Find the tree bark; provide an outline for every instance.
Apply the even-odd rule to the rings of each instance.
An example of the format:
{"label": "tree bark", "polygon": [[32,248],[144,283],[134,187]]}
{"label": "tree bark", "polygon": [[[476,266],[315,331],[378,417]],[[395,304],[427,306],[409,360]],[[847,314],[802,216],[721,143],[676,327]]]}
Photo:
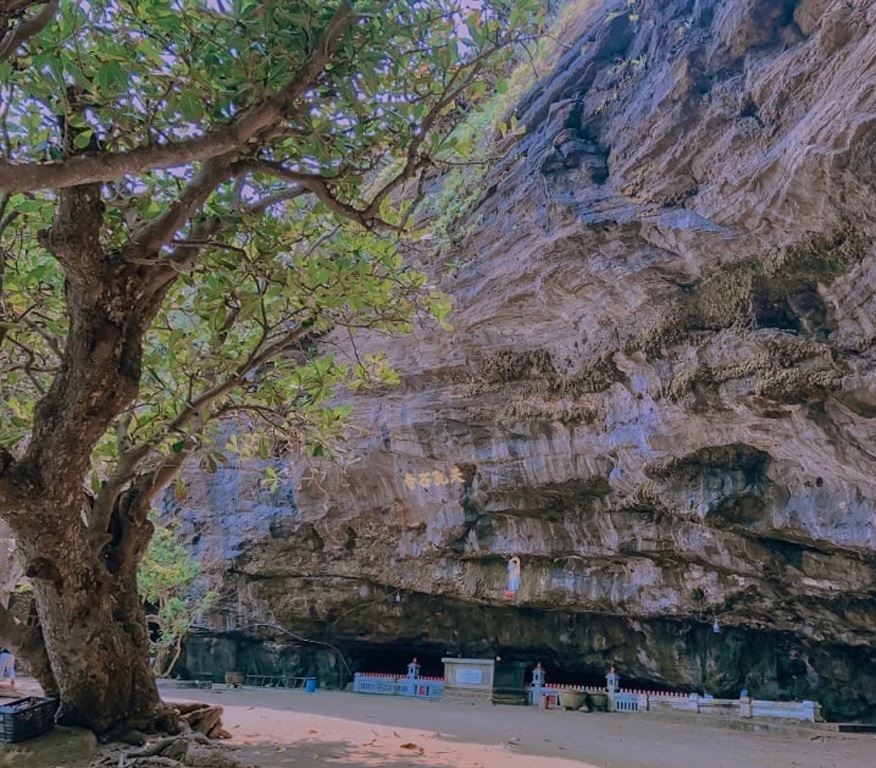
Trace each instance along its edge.
{"label": "tree bark", "polygon": [[142,500],[130,492],[120,497],[111,518],[110,543],[97,553],[89,543],[86,525],[79,514],[62,529],[36,528],[20,521],[15,527],[28,575],[32,579],[44,642],[61,699],[60,721],[66,724],[85,726],[101,734],[120,726],[149,730],[155,721],[166,716],[166,708],[162,705],[149,661],[149,643],[144,610],[137,589],[136,570],[153,530],[144,513]]}
{"label": "tree bark", "polygon": [[[43,536],[36,553],[28,558],[33,566],[46,568],[42,574],[31,570],[45,643],[61,698],[60,722],[85,726],[101,734],[122,723],[144,729],[161,710],[160,699],[149,662],[149,643],[135,579],[129,576],[101,577],[95,563],[88,563],[58,537],[49,545]],[[22,537],[24,548],[31,550],[29,537]]]}

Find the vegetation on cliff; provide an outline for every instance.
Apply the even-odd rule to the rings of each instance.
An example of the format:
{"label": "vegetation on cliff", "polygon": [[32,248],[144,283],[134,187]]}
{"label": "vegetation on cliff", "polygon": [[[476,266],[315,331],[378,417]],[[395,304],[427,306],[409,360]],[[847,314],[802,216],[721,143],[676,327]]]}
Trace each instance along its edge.
{"label": "vegetation on cliff", "polygon": [[138,584],[141,596],[148,606],[148,620],[150,631],[152,664],[157,676],[161,677],[169,675],[180,655],[183,641],[193,625],[201,621],[212,610],[218,596],[215,590],[205,588],[197,583],[202,573],[201,566],[177,540],[171,527],[157,525],[138,570]]}

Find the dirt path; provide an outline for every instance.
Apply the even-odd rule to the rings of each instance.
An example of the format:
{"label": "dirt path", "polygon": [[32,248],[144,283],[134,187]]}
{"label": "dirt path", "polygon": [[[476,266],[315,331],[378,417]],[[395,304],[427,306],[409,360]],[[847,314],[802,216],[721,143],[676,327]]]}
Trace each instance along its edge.
{"label": "dirt path", "polygon": [[258,768],[323,768],[329,766],[352,768],[608,768],[873,768],[876,764],[876,742],[871,734],[843,735],[800,729],[741,732],[707,722],[705,715],[595,714],[445,701],[435,702],[319,691],[313,695],[279,690],[192,691],[165,689],[166,700],[191,699],[221,704],[225,710],[224,722],[241,757]]}

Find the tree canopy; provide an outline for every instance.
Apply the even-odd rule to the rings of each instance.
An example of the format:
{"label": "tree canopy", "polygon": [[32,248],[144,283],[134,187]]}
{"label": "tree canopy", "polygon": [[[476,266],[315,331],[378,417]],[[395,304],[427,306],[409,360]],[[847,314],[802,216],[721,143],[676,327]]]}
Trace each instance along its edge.
{"label": "tree canopy", "polygon": [[[97,182],[103,185],[92,234],[100,248],[126,262],[154,268],[151,290],[166,293],[146,336],[138,402],[102,440],[92,462],[90,485],[98,493],[106,463],[123,451],[128,466],[189,450],[190,437],[212,416],[248,409],[276,425],[324,425],[333,415],[310,408],[343,377],[392,376],[380,360],[366,359],[353,372],[312,354],[314,339],[338,324],[402,330],[420,308],[444,316],[448,309],[419,272],[405,267],[390,234],[401,230],[415,192],[400,199],[392,194],[452,148],[451,129],[467,103],[485,92],[483,68],[518,33],[486,7],[465,12],[455,2],[330,4],[263,2],[113,2],[61,3],[56,19],[0,67],[4,106],[0,231],[4,244],[1,310],[5,407],[0,413],[0,445],[12,449],[30,434],[33,408],[60,370],[69,320],[63,286],[72,267],[51,241],[67,237],[55,221],[59,190]],[[277,353],[310,347],[308,362]],[[125,466],[107,496],[131,477]],[[250,376],[272,359],[272,376]]]}
{"label": "tree canopy", "polygon": [[15,0],[0,7],[0,515],[10,525],[34,588],[41,628],[27,631],[0,610],[0,638],[29,657],[47,688],[61,693],[62,719],[104,731],[125,722],[146,722],[161,710],[151,674],[136,573],[152,531],[147,512],[156,493],[173,478],[186,457],[199,448],[208,469],[223,458],[210,444],[209,423],[240,413],[265,430],[252,449],[266,452],[274,439],[319,454],[345,413],[324,403],[337,386],[392,380],[392,373],[378,355],[343,366],[327,354],[326,333],[343,327],[403,331],[423,312],[443,321],[448,308],[423,274],[405,263],[399,245],[426,173],[454,150],[454,126],[490,90],[503,60],[538,28],[538,2],[526,0],[472,4],[466,0],[89,0]]}

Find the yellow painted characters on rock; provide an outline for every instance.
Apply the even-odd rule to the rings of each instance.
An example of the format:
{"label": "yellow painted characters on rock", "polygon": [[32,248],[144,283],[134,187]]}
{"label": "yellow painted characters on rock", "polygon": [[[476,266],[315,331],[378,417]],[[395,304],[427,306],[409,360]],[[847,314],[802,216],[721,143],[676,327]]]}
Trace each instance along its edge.
{"label": "yellow painted characters on rock", "polygon": [[460,470],[458,467],[453,467],[448,474],[441,470],[437,469],[415,473],[407,473],[404,478],[404,483],[411,491],[418,487],[426,489],[433,486],[440,487],[452,484],[462,484],[464,479]]}

